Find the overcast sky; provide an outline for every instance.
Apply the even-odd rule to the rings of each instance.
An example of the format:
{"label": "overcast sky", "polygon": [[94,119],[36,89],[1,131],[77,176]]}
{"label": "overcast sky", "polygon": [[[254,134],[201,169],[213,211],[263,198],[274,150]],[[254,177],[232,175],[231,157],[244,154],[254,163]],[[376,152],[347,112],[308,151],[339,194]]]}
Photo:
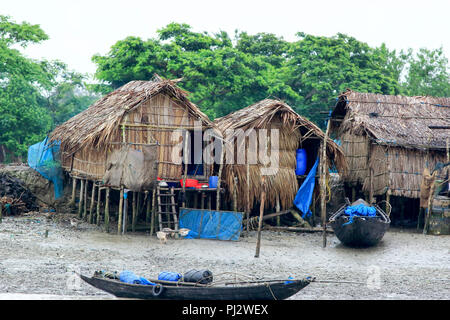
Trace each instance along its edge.
{"label": "overcast sky", "polygon": [[253,1],[243,0],[171,0],[167,1],[135,0],[80,0],[76,1],[60,0],[0,0],[0,14],[10,16],[17,22],[27,21],[33,24],[39,24],[51,39],[37,45],[32,45],[24,51],[30,57],[62,60],[72,69],[80,72],[93,74],[96,66],[90,60],[94,54],[106,54],[111,46],[117,41],[129,36],[138,36],[144,39],[155,37],[156,31],[171,22],[187,23],[192,26],[194,31],[214,33],[223,30],[233,36],[235,28],[253,34],[259,32],[270,32],[291,41],[296,39],[295,34],[300,31],[316,35],[332,36],[339,32],[350,35],[373,46],[377,46],[384,42],[391,49],[400,49],[425,47],[429,49],[443,47],[447,58],[450,58],[450,0],[384,0],[332,1],[310,0],[306,1],[266,0]]}

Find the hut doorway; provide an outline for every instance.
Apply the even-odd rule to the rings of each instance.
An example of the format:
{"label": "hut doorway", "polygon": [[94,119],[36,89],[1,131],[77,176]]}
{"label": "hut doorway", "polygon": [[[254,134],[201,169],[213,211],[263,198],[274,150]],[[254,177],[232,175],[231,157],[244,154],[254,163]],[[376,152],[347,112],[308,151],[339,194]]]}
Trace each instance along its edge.
{"label": "hut doorway", "polygon": [[[187,149],[188,151],[187,157],[188,161],[187,166],[187,176],[199,180],[204,180],[208,176],[206,170],[206,166],[204,166],[203,157],[203,151],[205,144],[203,140],[203,132],[199,131],[189,130],[188,133]],[[182,175],[186,174],[185,173],[185,160],[184,149],[183,147],[182,164]]]}

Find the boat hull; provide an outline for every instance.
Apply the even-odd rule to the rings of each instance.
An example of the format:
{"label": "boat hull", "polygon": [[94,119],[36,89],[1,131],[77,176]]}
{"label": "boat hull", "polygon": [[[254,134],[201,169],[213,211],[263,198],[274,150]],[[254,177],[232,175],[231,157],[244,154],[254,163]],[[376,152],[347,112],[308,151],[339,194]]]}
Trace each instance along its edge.
{"label": "boat hull", "polygon": [[157,295],[153,294],[153,285],[128,284],[117,280],[95,277],[89,277],[80,275],[81,279],[95,287],[121,298],[147,299],[156,300],[281,300],[286,299],[295,294],[308,285],[310,281],[305,279],[303,280],[292,280],[292,282],[286,284],[283,282],[270,283],[268,282],[256,285],[246,286],[223,286],[219,287],[209,286],[200,287],[196,286],[179,286],[162,284],[163,290]]}
{"label": "boat hull", "polygon": [[374,246],[378,244],[389,227],[389,223],[376,218],[368,218],[354,217],[353,222],[349,224],[345,224],[349,220],[341,216],[330,222],[336,236],[344,245],[355,247],[365,247]]}

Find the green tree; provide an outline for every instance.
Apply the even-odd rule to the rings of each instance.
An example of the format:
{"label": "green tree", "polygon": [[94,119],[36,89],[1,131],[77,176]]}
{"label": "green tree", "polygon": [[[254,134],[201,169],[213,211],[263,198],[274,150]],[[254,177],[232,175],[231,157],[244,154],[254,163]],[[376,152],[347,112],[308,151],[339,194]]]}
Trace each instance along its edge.
{"label": "green tree", "polygon": [[400,57],[403,61],[403,65],[404,79],[400,78],[401,88],[402,94],[410,96],[423,96],[450,97],[450,75],[448,67],[448,61],[443,52],[443,47],[433,50],[422,48],[416,53],[411,49],[405,52],[401,52]]}
{"label": "green tree", "polygon": [[5,157],[6,149],[15,156],[21,156],[25,154],[29,145],[38,141],[44,137],[46,132],[51,128],[52,119],[41,105],[42,99],[40,91],[51,87],[51,77],[45,69],[45,65],[39,62],[24,57],[13,45],[18,44],[24,48],[31,43],[38,43],[49,38],[38,25],[32,25],[28,23],[16,23],[6,16],[0,16],[0,137],[0,149]]}

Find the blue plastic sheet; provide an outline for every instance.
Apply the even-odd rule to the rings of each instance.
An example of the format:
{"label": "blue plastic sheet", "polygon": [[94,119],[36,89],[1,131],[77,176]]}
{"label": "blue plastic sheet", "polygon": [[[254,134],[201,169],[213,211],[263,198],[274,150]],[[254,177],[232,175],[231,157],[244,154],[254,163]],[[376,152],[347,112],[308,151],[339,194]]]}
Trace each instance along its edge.
{"label": "blue plastic sheet", "polygon": [[155,285],[155,283],[153,283],[147,280],[146,278],[140,277],[136,275],[132,272],[127,270],[123,271],[119,274],[119,280],[126,283],[134,284],[151,285]]}
{"label": "blue plastic sheet", "polygon": [[243,212],[219,211],[213,211],[207,210],[182,208],[180,211],[180,220],[179,224],[180,228],[191,229],[185,238],[189,239],[198,238],[225,240],[238,240],[242,229]]}
{"label": "blue plastic sheet", "polygon": [[349,206],[344,210],[345,215],[349,216],[349,221],[343,224],[344,225],[350,224],[353,223],[353,217],[356,216],[372,217],[376,217],[376,209],[372,206],[367,206],[363,204],[359,204],[354,206]]}
{"label": "blue plastic sheet", "polygon": [[171,281],[179,281],[182,277],[181,273],[162,271],[164,272],[160,272],[160,273],[158,276],[158,280]]}
{"label": "blue plastic sheet", "polygon": [[317,157],[315,163],[308,174],[298,191],[293,202],[296,207],[303,213],[302,218],[305,218],[305,216],[311,216],[312,214],[310,207],[311,202],[315,184],[315,180],[316,172],[319,161],[319,157]]}
{"label": "blue plastic sheet", "polygon": [[43,141],[29,147],[28,152],[28,165],[37,171],[45,178],[53,182],[54,186],[54,194],[56,200],[63,195],[63,175],[60,163],[60,143],[56,142],[48,143],[48,136]]}

